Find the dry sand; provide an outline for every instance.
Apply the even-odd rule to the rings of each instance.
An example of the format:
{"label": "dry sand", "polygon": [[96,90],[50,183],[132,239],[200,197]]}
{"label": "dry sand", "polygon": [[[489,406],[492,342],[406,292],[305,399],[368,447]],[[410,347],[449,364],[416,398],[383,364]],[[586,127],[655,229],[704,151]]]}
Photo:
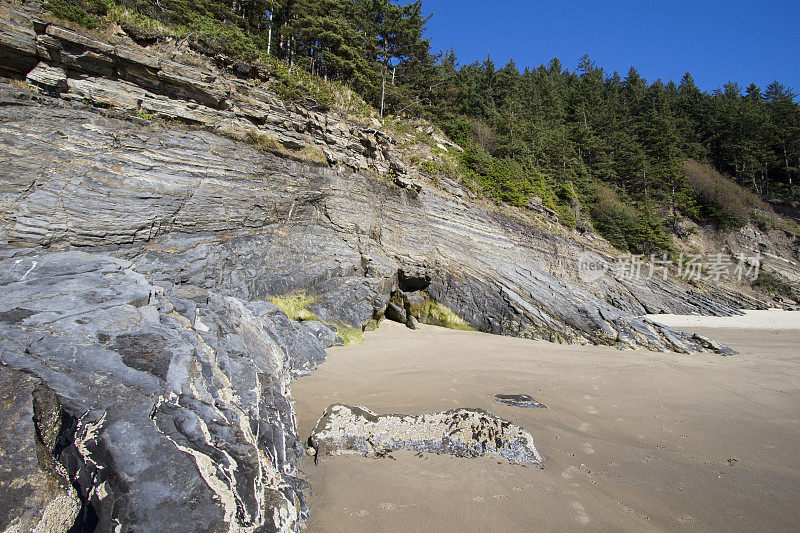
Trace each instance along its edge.
{"label": "dry sand", "polygon": [[701,328],[706,329],[739,329],[762,330],[800,330],[800,311],[787,312],[771,310],[749,310],[744,312],[744,316],[730,317],[714,317],[695,315],[675,315],[671,314],[653,315],[647,315],[654,321],[668,326],[690,330]]}
{"label": "dry sand", "polygon": [[[488,458],[469,459],[405,452],[392,454],[395,460],[340,457],[317,464],[307,460],[304,470],[313,487],[307,531],[510,531],[575,529],[748,531],[799,530],[800,518],[800,314],[774,313],[760,316],[760,322],[794,329],[740,329],[734,317],[707,329],[694,317],[682,317],[687,328],[726,342],[742,353],[734,357],[626,351],[605,347],[562,345],[427,327],[415,332],[386,321],[360,345],[330,350],[328,361],[312,375],[292,383],[301,436],[307,436],[327,404],[338,402],[364,405],[379,413],[420,413],[460,407],[480,407],[513,421],[531,432],[546,464],[543,470]],[[523,409],[494,402],[494,393],[528,393],[551,409]],[[679,326],[679,318],[654,317]]]}

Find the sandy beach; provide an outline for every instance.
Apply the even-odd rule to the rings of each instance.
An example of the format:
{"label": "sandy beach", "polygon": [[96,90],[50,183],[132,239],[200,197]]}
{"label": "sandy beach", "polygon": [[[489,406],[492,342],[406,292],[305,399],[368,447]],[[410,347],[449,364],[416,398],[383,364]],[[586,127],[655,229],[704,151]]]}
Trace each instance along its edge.
{"label": "sandy beach", "polygon": [[[386,321],[360,345],[331,349],[327,361],[312,375],[292,383],[301,437],[306,437],[327,405],[338,402],[363,405],[379,413],[421,413],[461,407],[483,408],[529,430],[546,462],[543,470],[489,458],[469,459],[405,452],[393,453],[391,458],[340,457],[317,464],[308,459],[303,470],[313,487],[307,531],[493,531],[601,529],[627,530],[796,531],[800,520],[800,314],[770,311],[725,319],[661,316],[655,320],[724,341],[741,353],[733,357],[704,354],[686,355],[590,346],[561,345],[423,326],[418,332]],[[551,409],[524,409],[494,402],[495,393],[528,393]]]}

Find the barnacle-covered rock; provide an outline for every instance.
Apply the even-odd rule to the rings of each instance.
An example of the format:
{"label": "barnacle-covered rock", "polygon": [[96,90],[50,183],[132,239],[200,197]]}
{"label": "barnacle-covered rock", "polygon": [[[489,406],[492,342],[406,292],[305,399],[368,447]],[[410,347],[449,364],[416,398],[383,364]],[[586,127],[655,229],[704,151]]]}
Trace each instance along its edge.
{"label": "barnacle-covered rock", "polygon": [[317,450],[317,457],[353,454],[371,456],[380,456],[392,451],[405,450],[454,455],[460,457],[479,457],[489,455],[497,455],[514,462],[543,465],[542,459],[535,447],[531,434],[508,421],[479,409],[458,409],[415,416],[396,414],[378,415],[365,407],[334,404],[327,408],[315,427],[309,440],[310,445]]}

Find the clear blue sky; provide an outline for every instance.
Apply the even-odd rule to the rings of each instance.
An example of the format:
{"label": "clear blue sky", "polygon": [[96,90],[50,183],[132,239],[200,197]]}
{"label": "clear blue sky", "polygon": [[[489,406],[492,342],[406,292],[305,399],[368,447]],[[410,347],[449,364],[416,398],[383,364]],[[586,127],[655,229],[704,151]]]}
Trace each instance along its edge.
{"label": "clear blue sky", "polygon": [[650,82],[657,79],[678,81],[685,71],[690,71],[701,90],[712,90],[731,80],[745,87],[753,81],[762,87],[776,79],[800,92],[800,0],[734,0],[730,1],[708,0],[530,1],[422,0],[425,12],[433,15],[427,26],[433,50],[447,50],[452,45],[462,65],[491,55],[498,69],[513,57],[518,68],[536,67],[558,56],[566,68],[574,70],[580,57],[587,53],[609,74],[617,69],[623,77],[632,65]]}

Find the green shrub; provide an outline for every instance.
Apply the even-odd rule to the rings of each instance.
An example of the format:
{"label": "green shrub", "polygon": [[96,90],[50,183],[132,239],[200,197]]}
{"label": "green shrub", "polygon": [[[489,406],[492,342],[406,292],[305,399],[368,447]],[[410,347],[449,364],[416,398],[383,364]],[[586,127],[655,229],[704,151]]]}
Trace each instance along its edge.
{"label": "green shrub", "polygon": [[602,185],[598,185],[595,192],[595,200],[590,210],[593,224],[599,233],[618,249],[638,253],[648,254],[664,250],[672,250],[671,238],[666,234],[657,217],[650,213],[647,208],[637,209],[630,205],[622,202],[617,194],[611,189]]}
{"label": "green shrub", "polygon": [[761,270],[756,280],[752,283],[753,287],[761,290],[771,295],[778,295],[790,298],[794,298],[794,292],[792,287],[776,276]]}
{"label": "green shrub", "polygon": [[425,160],[420,165],[420,170],[421,170],[430,176],[435,179],[442,177],[453,177],[456,173],[455,169],[453,168],[445,162],[438,162],[430,160]]}
{"label": "green shrub", "polygon": [[320,79],[316,79],[306,72],[298,68],[289,68],[284,62],[268,57],[269,72],[272,77],[271,87],[285,103],[301,102],[322,111],[326,111],[336,104],[337,96],[333,83],[327,83]]}
{"label": "green shrub", "polygon": [[468,145],[460,157],[460,166],[463,174],[467,177],[475,180],[486,194],[497,202],[503,202],[516,206],[523,206],[532,195],[535,188],[533,183],[540,177],[534,171],[526,169],[517,161],[505,158],[501,159],[495,158],[487,152],[473,145]]}
{"label": "green shrub", "polygon": [[79,24],[88,28],[93,29],[98,27],[101,19],[108,13],[108,5],[100,0],[48,0],[41,5],[59,18]]}
{"label": "green shrub", "polygon": [[689,186],[693,193],[698,210],[695,219],[699,222],[711,222],[722,228],[740,228],[750,219],[750,215],[754,208],[765,206],[763,202],[752,192],[741,187],[708,165],[691,160],[687,160],[683,164]]}

